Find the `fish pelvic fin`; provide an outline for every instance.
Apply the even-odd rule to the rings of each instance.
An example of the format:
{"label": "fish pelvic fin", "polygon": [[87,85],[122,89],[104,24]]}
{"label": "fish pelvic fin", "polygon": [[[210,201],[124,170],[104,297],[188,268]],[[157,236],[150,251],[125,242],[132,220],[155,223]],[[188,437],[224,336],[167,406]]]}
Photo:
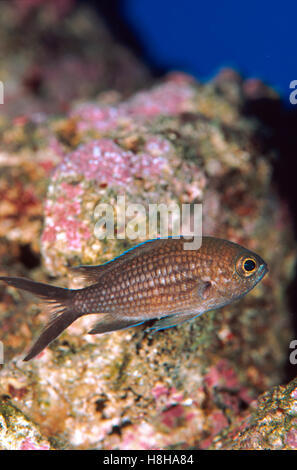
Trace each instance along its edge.
{"label": "fish pelvic fin", "polygon": [[80,312],[76,311],[73,305],[73,297],[76,291],[70,289],[53,286],[18,277],[7,277],[1,276],[0,279],[9,285],[30,292],[43,299],[50,306],[51,312],[51,318],[49,322],[46,326],[37,340],[33,345],[24,359],[24,361],[28,361],[36,356],[54,340],[72,323],[79,317],[82,316]]}

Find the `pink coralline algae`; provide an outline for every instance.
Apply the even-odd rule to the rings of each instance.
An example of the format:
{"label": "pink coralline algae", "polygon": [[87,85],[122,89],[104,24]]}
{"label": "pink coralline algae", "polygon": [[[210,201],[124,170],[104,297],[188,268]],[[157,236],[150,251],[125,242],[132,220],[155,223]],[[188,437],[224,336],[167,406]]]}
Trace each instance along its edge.
{"label": "pink coralline algae", "polygon": [[239,385],[238,378],[237,378],[234,370],[225,360],[221,360],[214,366],[213,366],[205,377],[205,380],[208,386],[211,387],[220,386],[229,389],[237,388]]}
{"label": "pink coralline algae", "polygon": [[36,443],[30,439],[28,438],[27,438],[21,443],[20,450],[49,450],[51,446],[47,445],[36,445]]}
{"label": "pink coralline algae", "polygon": [[132,182],[133,177],[143,178],[158,175],[166,163],[163,157],[154,155],[156,149],[160,150],[164,153],[169,152],[165,144],[159,139],[155,138],[148,141],[146,145],[147,152],[142,152],[138,154],[124,150],[116,144],[111,139],[102,139],[91,141],[90,143],[83,145],[77,150],[66,156],[58,168],[54,178],[64,176],[82,175],[88,180],[94,180],[100,183],[127,185]]}
{"label": "pink coralline algae", "polygon": [[286,443],[289,447],[293,449],[297,449],[297,429],[295,428],[293,429],[291,429],[287,434],[286,439]]}
{"label": "pink coralline algae", "polygon": [[[101,246],[94,232],[95,225],[94,212],[97,205],[110,191],[114,194],[130,194],[139,191],[139,183],[149,186],[163,183],[164,189],[166,183],[172,172],[170,161],[174,155],[171,144],[166,138],[147,133],[141,140],[141,146],[133,151],[120,146],[112,140],[107,138],[97,139],[81,145],[74,151],[62,156],[62,160],[53,173],[48,190],[48,196],[44,206],[45,221],[43,234],[41,239],[43,252],[46,260],[53,259],[50,253],[53,247],[54,252],[64,254],[55,258],[54,263],[63,263],[63,258],[83,253],[86,257],[85,263],[101,251]],[[199,185],[203,182],[197,173],[189,167],[187,171],[191,179],[197,178],[191,184],[197,187],[195,192],[199,191]],[[147,204],[144,187],[141,197],[138,201]],[[54,272],[52,260],[48,265],[50,270]]]}
{"label": "pink coralline algae", "polygon": [[163,410],[162,415],[161,422],[165,425],[170,429],[179,425],[180,422],[185,420],[185,418],[184,407],[180,405],[176,405],[164,411]]}
{"label": "pink coralline algae", "polygon": [[105,132],[122,126],[126,126],[131,119],[143,121],[161,115],[175,115],[193,110],[193,100],[195,93],[194,88],[186,76],[177,80],[173,78],[149,91],[139,92],[130,99],[116,106],[104,106],[90,103],[81,105],[70,114],[78,120],[78,130],[83,131],[90,129],[94,129],[100,132]]}
{"label": "pink coralline algae", "polygon": [[47,200],[45,206],[45,214],[47,217],[47,225],[44,230],[42,237],[42,242],[47,242],[51,243],[63,239],[72,250],[79,250],[81,246],[80,242],[81,238],[89,239],[90,235],[89,230],[86,224],[79,218],[80,214],[80,197],[83,191],[80,185],[71,185],[64,182],[60,186],[61,193],[54,202],[54,211],[52,207],[53,204],[51,200]]}
{"label": "pink coralline algae", "polygon": [[[151,390],[156,402],[156,407],[160,413],[160,421],[164,426],[172,431],[175,428],[184,425],[189,425],[190,427],[192,421],[198,423],[201,418],[199,414],[199,397],[201,393],[204,396],[205,391],[198,389],[198,393],[194,393],[185,399],[184,395],[176,390],[175,387],[168,388],[161,384],[156,384],[156,386]],[[215,408],[207,417],[207,423],[209,427],[210,436],[204,443],[203,439],[199,444],[199,448],[207,448],[212,437],[222,431],[222,429],[228,426],[228,421],[223,412]],[[212,385],[210,388],[210,392],[212,395]]]}

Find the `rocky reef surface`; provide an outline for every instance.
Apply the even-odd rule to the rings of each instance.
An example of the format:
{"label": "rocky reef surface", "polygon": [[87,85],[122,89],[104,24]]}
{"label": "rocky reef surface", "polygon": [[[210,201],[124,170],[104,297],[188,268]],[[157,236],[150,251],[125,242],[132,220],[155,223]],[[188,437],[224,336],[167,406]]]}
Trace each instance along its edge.
{"label": "rocky reef surface", "polygon": [[25,416],[14,406],[6,399],[2,398],[0,405],[0,450],[50,450],[52,447],[47,439],[42,436],[37,426]]}
{"label": "rocky reef surface", "polygon": [[[295,448],[295,383],[266,391],[285,380],[284,368],[292,333],[285,291],[292,280],[296,251],[287,205],[279,197],[272,183],[273,162],[277,155],[267,150],[261,138],[262,124],[243,115],[244,100],[259,94],[277,100],[275,93],[258,81],[244,80],[232,70],[223,70],[213,81],[203,84],[184,74],[174,73],[151,85],[144,85],[147,75],[139,64],[139,76],[143,76],[143,90],[132,78],[128,85],[136,91],[128,96],[126,88],[115,90],[115,83],[106,81],[104,94],[95,86],[99,77],[94,77],[94,89],[71,94],[62,113],[59,101],[48,111],[46,98],[41,113],[36,114],[31,98],[27,95],[20,113],[14,94],[4,106],[0,124],[0,240],[1,274],[19,275],[74,288],[83,284],[69,272],[69,267],[81,264],[101,264],[142,240],[138,234],[133,241],[124,237],[122,224],[115,224],[116,239],[102,240],[98,237],[98,205],[104,202],[116,207],[119,197],[125,198],[125,204],[140,204],[146,209],[153,203],[180,207],[186,203],[203,205],[203,232],[237,242],[259,253],[269,265],[269,273],[260,285],[238,302],[178,327],[151,334],[145,332],[142,326],[102,336],[86,335],[91,320],[87,317],[77,321],[33,361],[22,363],[24,352],[45,323],[48,313],[31,295],[0,285],[0,312],[1,340],[4,345],[4,363],[0,368],[0,418],[3,422],[0,434],[0,448],[149,449],[181,448]],[[69,28],[82,18],[75,15],[67,19]],[[102,58],[103,77],[109,76]],[[65,63],[61,52],[62,76]],[[110,50],[117,50],[118,45],[110,45]]]}
{"label": "rocky reef surface", "polygon": [[231,427],[220,435],[215,437],[212,448],[216,449],[247,450],[263,450],[267,449],[278,450],[297,450],[297,409],[296,405],[297,391],[297,382],[295,378],[292,382],[285,386],[275,387],[260,396],[258,400],[252,403],[249,410],[244,417],[241,417],[240,421],[236,423],[232,423]]}
{"label": "rocky reef surface", "polygon": [[150,72],[129,50],[113,39],[105,24],[91,8],[73,0],[13,0],[1,2],[0,33],[0,80],[5,83],[5,108],[0,107],[0,116],[18,116],[29,113],[35,113],[39,116],[43,113],[64,113],[73,99],[95,96],[107,90],[113,90],[114,96],[119,92],[127,95],[151,80]]}

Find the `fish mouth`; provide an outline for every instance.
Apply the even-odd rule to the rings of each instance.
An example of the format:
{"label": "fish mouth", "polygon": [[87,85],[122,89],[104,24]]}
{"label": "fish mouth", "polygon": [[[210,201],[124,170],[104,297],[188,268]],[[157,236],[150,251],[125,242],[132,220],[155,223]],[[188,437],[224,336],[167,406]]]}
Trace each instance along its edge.
{"label": "fish mouth", "polygon": [[259,280],[261,280],[269,270],[268,271],[268,267],[266,263],[262,263],[259,268],[258,272]]}

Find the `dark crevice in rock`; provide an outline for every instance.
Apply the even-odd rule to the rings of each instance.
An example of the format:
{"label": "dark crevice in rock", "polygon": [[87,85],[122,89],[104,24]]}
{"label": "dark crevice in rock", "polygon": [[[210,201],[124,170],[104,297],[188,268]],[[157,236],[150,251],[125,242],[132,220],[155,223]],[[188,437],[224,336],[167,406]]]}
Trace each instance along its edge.
{"label": "dark crevice in rock", "polygon": [[[297,166],[297,139],[296,135],[297,123],[297,109],[287,108],[280,99],[270,98],[260,98],[246,101],[244,113],[250,117],[256,117],[264,126],[267,132],[260,137],[268,151],[271,150],[278,152],[278,158],[274,161],[273,181],[282,199],[288,206],[291,216],[296,240],[297,238],[297,186],[296,182]],[[287,290],[287,296],[289,309],[291,313],[293,331],[292,332],[292,339],[297,338],[297,265],[295,269],[295,274]],[[297,366],[290,363],[289,358],[290,350],[288,344],[288,359],[285,372],[285,380],[288,381],[294,378],[297,373]]]}
{"label": "dark crevice in rock", "polygon": [[19,260],[22,264],[22,265],[28,269],[33,269],[39,267],[41,263],[41,260],[40,255],[32,251],[30,244],[26,244],[24,245],[20,245],[20,251]]}

